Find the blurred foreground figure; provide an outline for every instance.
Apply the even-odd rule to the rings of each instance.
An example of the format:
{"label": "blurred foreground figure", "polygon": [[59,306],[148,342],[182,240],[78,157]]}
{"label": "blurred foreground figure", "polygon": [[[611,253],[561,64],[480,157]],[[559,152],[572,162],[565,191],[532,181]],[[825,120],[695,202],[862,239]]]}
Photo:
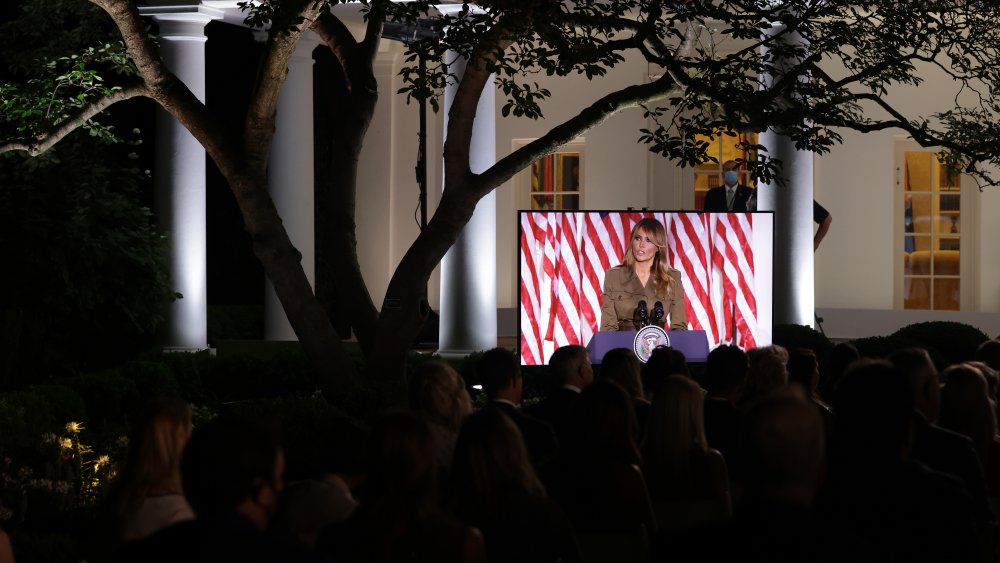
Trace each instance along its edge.
{"label": "blurred foreground figure", "polygon": [[179,561],[214,562],[252,562],[297,561],[303,559],[298,552],[277,542],[266,531],[277,508],[283,485],[285,462],[277,431],[254,420],[222,415],[194,432],[184,454],[182,465],[184,491],[196,515],[196,519],[169,527],[141,541],[125,545],[117,560],[125,562],[175,562]]}

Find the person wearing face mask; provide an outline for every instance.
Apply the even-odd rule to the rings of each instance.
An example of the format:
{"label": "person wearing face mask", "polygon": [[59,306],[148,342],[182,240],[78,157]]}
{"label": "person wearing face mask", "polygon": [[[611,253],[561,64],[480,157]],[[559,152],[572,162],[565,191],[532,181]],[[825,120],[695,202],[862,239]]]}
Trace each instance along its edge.
{"label": "person wearing face mask", "polygon": [[736,161],[730,160],[722,164],[724,184],[709,190],[706,194],[702,211],[711,212],[744,212],[751,211],[747,204],[754,192],[751,188],[740,184],[738,166]]}
{"label": "person wearing face mask", "polygon": [[[723,163],[723,173],[724,185],[713,188],[707,191],[702,210],[708,212],[741,212],[756,211],[756,205],[755,190],[740,184],[738,166],[736,161],[730,160]],[[813,213],[814,221],[818,226],[814,236],[814,252],[829,230],[832,220],[832,215],[821,205],[813,200]]]}

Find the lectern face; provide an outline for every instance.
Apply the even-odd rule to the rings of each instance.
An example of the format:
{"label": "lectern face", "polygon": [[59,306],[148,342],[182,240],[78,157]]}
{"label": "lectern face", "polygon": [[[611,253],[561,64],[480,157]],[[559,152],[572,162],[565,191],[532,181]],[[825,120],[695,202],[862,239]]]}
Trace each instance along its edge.
{"label": "lectern face", "polygon": [[519,216],[519,348],[522,365],[544,365],[555,348],[571,344],[587,345],[601,326],[602,298],[606,271],[623,263],[632,227],[645,218],[656,218],[665,228],[668,266],[681,271],[688,329],[705,331],[711,349],[721,343],[734,343],[745,349],[771,343],[772,325],[773,213],[730,213],[599,211],[520,211]]}

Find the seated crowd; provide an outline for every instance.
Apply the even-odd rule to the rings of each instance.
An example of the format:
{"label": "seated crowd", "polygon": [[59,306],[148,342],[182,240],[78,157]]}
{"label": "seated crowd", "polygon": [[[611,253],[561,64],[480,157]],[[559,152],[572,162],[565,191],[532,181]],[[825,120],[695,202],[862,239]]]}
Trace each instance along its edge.
{"label": "seated crowd", "polygon": [[660,347],[644,365],[628,350],[613,350],[594,367],[585,348],[567,345],[554,351],[547,370],[553,386],[544,399],[523,408],[524,382],[516,355],[500,347],[483,353],[474,367],[486,397],[483,407],[474,412],[463,378],[444,362],[421,364],[410,382],[410,408],[382,413],[370,433],[367,470],[361,475],[330,475],[284,484],[284,454],[273,425],[223,415],[192,432],[190,411],[181,403],[159,400],[148,405],[109,506],[114,515],[106,557],[115,561],[546,562],[739,561],[991,561],[997,559],[997,510],[1000,506],[1000,438],[997,427],[999,341],[981,346],[977,360],[938,370],[924,349],[903,349],[884,359],[862,359],[850,344],[838,344],[826,357],[773,345],[745,351],[725,344],[713,350],[696,382],[681,352]]}

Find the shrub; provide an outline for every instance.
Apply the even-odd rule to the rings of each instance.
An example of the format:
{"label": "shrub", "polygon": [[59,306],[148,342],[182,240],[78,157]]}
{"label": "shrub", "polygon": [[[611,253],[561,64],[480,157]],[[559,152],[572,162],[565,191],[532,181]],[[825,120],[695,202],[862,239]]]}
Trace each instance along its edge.
{"label": "shrub", "polygon": [[177,382],[171,369],[163,361],[147,360],[136,360],[126,364],[119,369],[120,375],[134,382],[142,398],[150,398],[162,396],[179,397],[179,390]]}
{"label": "shrub", "polygon": [[210,370],[215,359],[209,351],[194,353],[162,353],[155,356],[155,361],[161,362],[169,368],[176,382],[179,395],[182,399],[190,403],[206,403],[208,399],[202,386],[202,374]]}
{"label": "shrub", "polygon": [[856,347],[863,358],[871,358],[884,359],[894,351],[901,349],[912,347],[920,347],[920,343],[909,338],[894,336],[873,336],[853,340],[852,344]]}
{"label": "shrub", "polygon": [[[93,430],[100,433],[115,432],[121,434],[125,434],[125,422],[132,411],[142,401],[136,382],[119,374],[117,370],[108,370],[91,374],[83,374],[62,379],[61,383],[75,392],[81,397],[86,407],[86,420]],[[85,417],[71,417],[72,420],[80,420]]]}
{"label": "shrub", "polygon": [[939,364],[939,370],[953,364],[974,359],[975,353],[978,346],[989,338],[986,334],[974,327],[961,323],[946,321],[931,321],[909,325],[898,330],[893,336],[909,339],[918,342],[920,346],[930,349],[935,349],[939,352],[943,365]]}
{"label": "shrub", "polygon": [[823,359],[833,346],[832,342],[823,334],[808,326],[791,324],[776,324],[774,328],[772,342],[790,350],[804,348],[812,350],[819,359]]}
{"label": "shrub", "polygon": [[33,455],[37,452],[42,434],[61,432],[67,421],[84,419],[86,409],[82,398],[66,386],[53,384],[32,385],[16,391],[6,393],[0,396],[0,428],[4,428],[0,435],[0,447],[4,456],[15,456]]}

